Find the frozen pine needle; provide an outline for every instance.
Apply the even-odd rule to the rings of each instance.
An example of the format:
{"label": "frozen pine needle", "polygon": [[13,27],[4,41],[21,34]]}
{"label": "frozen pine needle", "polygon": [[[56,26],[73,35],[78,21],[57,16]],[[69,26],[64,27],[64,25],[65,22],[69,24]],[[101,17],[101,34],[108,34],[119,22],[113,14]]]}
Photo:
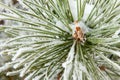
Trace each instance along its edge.
{"label": "frozen pine needle", "polygon": [[0,20],[8,20],[13,22],[9,25],[0,25],[0,31],[8,36],[6,40],[1,38],[0,43],[0,51],[1,57],[6,54],[12,56],[11,60],[7,63],[0,67],[0,72],[4,73],[5,70],[7,76],[12,76],[17,75],[25,80],[120,80],[120,36],[120,0],[18,0],[19,7],[17,8],[12,6],[10,7],[0,1],[0,7],[4,8],[6,12],[0,12]]}

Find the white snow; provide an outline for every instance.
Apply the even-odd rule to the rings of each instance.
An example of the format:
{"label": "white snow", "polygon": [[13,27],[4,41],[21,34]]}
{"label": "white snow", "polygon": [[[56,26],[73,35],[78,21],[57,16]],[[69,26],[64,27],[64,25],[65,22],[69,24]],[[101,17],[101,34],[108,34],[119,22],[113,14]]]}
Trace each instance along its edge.
{"label": "white snow", "polygon": [[88,17],[92,10],[94,6],[95,5],[90,4],[86,4],[85,11],[84,10],[83,20],[85,21]]}
{"label": "white snow", "polygon": [[[69,0],[70,9],[74,19],[74,21],[78,20],[77,6],[77,0]],[[87,3],[85,7],[84,15],[83,16],[83,20],[85,21],[88,17],[92,10],[94,6],[95,5],[89,4]],[[83,3],[83,1],[81,2]],[[79,6],[81,6],[80,4]],[[83,5],[84,4],[82,4],[82,5]]]}
{"label": "white snow", "polygon": [[68,0],[69,2],[71,12],[74,19],[74,21],[78,20],[77,14],[78,16],[77,9],[77,1],[75,0]]}

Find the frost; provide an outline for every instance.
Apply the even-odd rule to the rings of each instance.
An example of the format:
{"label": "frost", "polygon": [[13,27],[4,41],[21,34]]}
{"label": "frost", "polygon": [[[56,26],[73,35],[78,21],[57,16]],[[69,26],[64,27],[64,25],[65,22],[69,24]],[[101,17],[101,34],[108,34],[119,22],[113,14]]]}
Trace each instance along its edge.
{"label": "frost", "polygon": [[83,19],[85,22],[91,12],[94,6],[95,5],[87,4],[86,4],[84,13],[83,18]]}
{"label": "frost", "polygon": [[[4,45],[3,42],[0,46],[1,50],[5,50],[7,49],[12,50],[7,52],[8,55],[8,53],[14,55],[11,62],[15,62],[12,64],[6,64],[2,67],[0,68],[0,72],[1,72],[7,69],[12,68],[13,72],[8,72],[7,75],[9,76],[13,76],[20,73],[20,77],[26,77],[25,80],[40,80],[44,78],[44,80],[53,80],[53,79],[60,71],[57,74],[57,70],[62,68],[59,66],[64,59],[66,59],[66,61],[61,65],[64,69],[64,73],[62,75],[61,80],[80,80],[84,79],[93,80],[98,78],[103,75],[99,72],[98,73],[97,65],[97,61],[101,60],[101,58],[94,47],[89,49],[89,45],[88,48],[86,43],[86,46],[82,45],[82,49],[86,48],[88,49],[83,50],[83,56],[79,56],[79,58],[82,57],[83,59],[78,61],[76,57],[76,47],[79,48],[75,45],[76,43],[77,42],[73,42],[69,43],[65,41],[70,41],[74,39],[71,39],[72,35],[71,36],[70,39],[67,39],[66,33],[63,32],[58,29],[58,27],[67,32],[71,33],[65,25],[69,24],[71,28],[72,26],[73,33],[75,32],[75,28],[76,28],[75,24],[70,24],[72,23],[71,18],[68,22],[68,23],[64,22],[65,24],[64,26],[63,22],[64,20],[51,20],[56,16],[51,16],[49,15],[55,14],[56,10],[60,10],[64,8],[63,5],[61,9],[60,9],[59,4],[61,5],[61,3],[56,3],[59,1],[55,0],[51,0],[50,4],[49,5],[49,0],[30,0],[32,4],[26,2],[31,11],[32,11],[33,8],[33,13],[35,10],[35,15],[30,14],[26,14],[27,16],[23,15],[23,16],[20,21],[23,23],[23,27],[21,24],[22,27],[18,27],[16,23],[16,28],[9,29],[10,27],[4,31],[8,33],[10,32],[10,31],[19,35],[14,38],[13,40],[13,37],[10,41],[8,40]],[[111,26],[110,27],[103,24],[108,24],[109,25],[113,23],[102,23],[106,21],[98,21],[102,18],[106,18],[104,19],[106,20],[110,17],[109,15],[107,19],[102,13],[108,13],[111,11],[111,14],[114,13],[117,15],[116,11],[115,11],[109,10],[109,6],[105,3],[102,5],[100,0],[99,0],[97,5],[95,6],[106,6],[103,10],[105,11],[101,12],[101,9],[100,11],[96,8],[94,9],[98,12],[93,13],[93,17],[92,14],[90,20],[91,21],[86,21],[92,10],[94,6],[94,5],[86,3],[85,10],[79,10],[84,12],[82,20],[84,20],[79,22],[78,21],[78,25],[82,30],[85,35],[90,30],[88,26],[85,25],[85,23],[89,23],[90,22],[90,27],[96,24],[101,27],[103,25],[105,25],[102,27],[108,30],[109,30]],[[77,5],[77,0],[72,0],[68,0],[70,7],[74,20],[74,21],[78,20]],[[114,54],[119,56],[120,58],[120,53],[118,49],[118,51],[107,49],[100,48],[101,45],[97,44],[99,47],[97,48],[105,53],[107,53],[106,52]],[[110,44],[120,42],[120,40],[118,40],[118,35],[120,33],[120,29],[118,32],[116,31],[113,37],[113,38],[117,38],[117,40],[113,42],[112,39],[110,43],[104,43],[109,45]],[[55,15],[61,19],[63,15],[67,15],[67,18],[71,16],[71,14],[69,14],[69,11],[68,6],[65,12],[64,10],[65,14],[61,14]],[[95,57],[95,58],[100,57],[99,59],[92,59],[96,61],[91,61],[88,58],[88,63],[86,66],[87,59],[89,55],[90,55],[90,57],[94,55]],[[65,47],[69,47],[73,43],[72,47],[64,50],[61,45],[65,43],[69,45]],[[120,69],[120,67],[112,62],[107,57],[105,58],[106,62],[111,62],[111,66],[113,64],[118,68]],[[94,2],[93,4],[98,0],[78,0],[79,1],[83,1],[91,3]],[[61,52],[66,53],[64,57],[64,54],[62,59],[61,53],[60,55],[58,51],[57,51],[59,48]],[[28,0],[18,0],[20,4],[24,5],[23,2],[26,1],[30,1]],[[32,22],[25,21],[25,25],[23,19],[28,19],[28,20],[32,19]],[[39,11],[39,6],[46,8],[49,11],[45,11],[42,7]],[[96,31],[95,35],[96,34],[97,34],[98,27],[96,27],[92,29]],[[94,75],[93,71],[94,71],[101,76]],[[57,64],[53,64],[49,64],[55,62],[53,61],[58,61]],[[96,53],[90,54],[88,53],[92,51]],[[61,56],[61,59],[60,62],[58,57]],[[80,5],[82,8],[84,3],[80,3],[83,5]],[[26,30],[24,31],[18,31],[22,29]],[[62,38],[63,37],[66,36],[64,41]],[[3,56],[1,57],[6,58],[8,57],[3,57],[7,55],[2,55]],[[96,17],[99,13],[100,15],[101,16],[97,17]],[[49,32],[53,32],[53,34],[49,34]],[[91,35],[93,38],[97,36]],[[53,2],[53,7],[51,7],[51,6]],[[14,16],[12,13],[10,16]],[[8,26],[10,26],[14,23],[12,23]],[[31,27],[27,26],[31,24]],[[26,48],[19,48],[21,47],[25,47]],[[51,57],[55,56],[54,59]],[[90,34],[95,34],[91,32]],[[59,35],[57,37],[57,34],[61,34]],[[50,56],[48,57],[46,59],[46,56]],[[44,15],[39,15],[39,14],[43,14]],[[29,46],[29,45],[32,47],[26,47]],[[68,50],[68,49],[70,49],[69,53]],[[9,4],[9,0],[8,0],[8,4]],[[19,15],[19,11],[17,11],[18,13]],[[36,15],[36,18],[32,18],[35,17]],[[105,38],[107,37],[102,36]],[[19,70],[17,69],[21,69],[22,70]],[[63,3],[62,3],[62,4],[66,5]],[[58,16],[62,15],[61,16],[61,17]],[[109,27],[109,29],[106,28]],[[100,34],[96,35],[99,36],[99,35]],[[81,44],[82,43],[78,44],[81,45]],[[13,71],[17,70],[19,71]],[[48,71],[52,70],[51,71],[51,72]],[[64,1],[67,2],[66,0]],[[116,18],[115,21],[117,20]],[[38,24],[40,23],[41,25]],[[35,25],[37,26],[32,26]],[[69,33],[68,36],[69,38]],[[47,36],[49,37],[44,37]],[[109,41],[104,41],[107,42]],[[4,49],[2,48],[5,47]],[[55,55],[50,55],[53,54]],[[98,62],[99,63],[102,61]],[[34,71],[32,70],[35,69]],[[108,8],[108,12],[107,11]],[[101,43],[102,44],[102,40]]]}
{"label": "frost", "polygon": [[20,48],[12,59],[13,60],[15,60],[24,53],[29,52],[31,52],[35,50],[31,47],[27,47],[25,48]]}

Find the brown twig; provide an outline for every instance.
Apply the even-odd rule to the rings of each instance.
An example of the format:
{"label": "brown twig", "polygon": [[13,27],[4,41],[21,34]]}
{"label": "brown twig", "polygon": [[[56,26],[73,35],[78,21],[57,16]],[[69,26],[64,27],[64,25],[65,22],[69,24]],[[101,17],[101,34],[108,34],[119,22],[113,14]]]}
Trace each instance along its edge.
{"label": "brown twig", "polygon": [[12,0],[12,4],[14,5],[18,3],[18,1],[16,0]]}

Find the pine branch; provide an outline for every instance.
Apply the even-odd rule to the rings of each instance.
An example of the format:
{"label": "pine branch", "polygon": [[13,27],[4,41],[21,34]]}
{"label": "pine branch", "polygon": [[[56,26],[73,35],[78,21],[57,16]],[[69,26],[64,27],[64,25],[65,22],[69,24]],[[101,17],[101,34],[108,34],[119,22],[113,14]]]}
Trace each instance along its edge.
{"label": "pine branch", "polygon": [[119,17],[120,12],[119,8],[120,8],[120,0],[24,0],[18,2],[25,8],[20,9],[18,8],[10,7],[0,2],[0,6],[9,12],[1,12],[0,15],[1,15],[0,19],[14,21],[17,23],[22,23],[22,25],[17,24],[17,25],[12,24],[12,25],[0,25],[0,31],[10,35],[8,39],[4,40],[4,39],[0,41],[0,46],[1,50],[0,52],[1,56],[5,54],[12,56],[11,61],[7,62],[0,68],[0,72],[4,72],[5,70],[12,69],[12,71],[9,71],[5,74],[8,76],[18,75],[26,80],[65,80],[113,80],[115,76],[119,80],[120,72],[120,61],[119,63],[120,52],[119,47],[120,49],[120,38],[119,34],[120,24],[120,15]]}

